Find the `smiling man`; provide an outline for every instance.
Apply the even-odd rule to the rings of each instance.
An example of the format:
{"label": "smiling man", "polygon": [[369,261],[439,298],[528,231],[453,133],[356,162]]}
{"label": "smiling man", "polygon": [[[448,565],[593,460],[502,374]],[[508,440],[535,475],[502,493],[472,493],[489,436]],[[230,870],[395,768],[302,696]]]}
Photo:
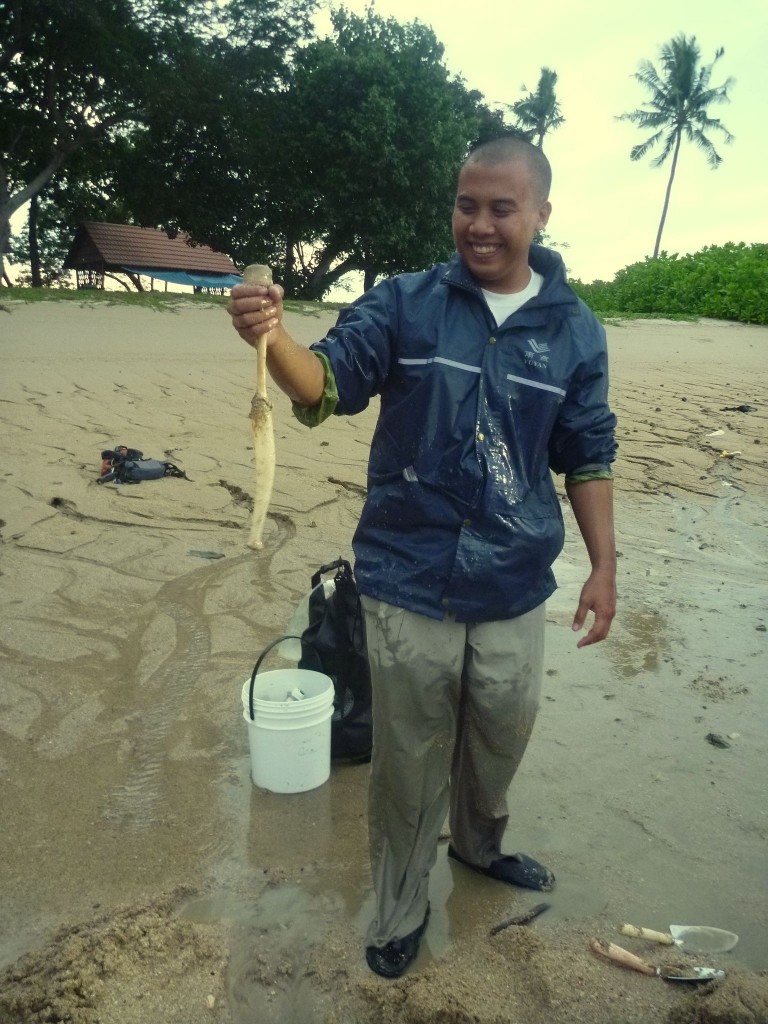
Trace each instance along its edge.
{"label": "smiling man", "polygon": [[357,300],[324,339],[307,349],[293,341],[284,329],[281,288],[235,287],[229,309],[236,330],[250,345],[268,331],[268,367],[277,384],[292,398],[297,418],[313,427],[332,414],[349,416],[362,410],[377,393],[382,403],[369,458],[368,493],[353,541],[357,578],[363,601],[374,697],[374,744],[369,792],[369,837],[376,910],[365,944],[369,967],[383,977],[398,977],[413,963],[429,919],[428,881],[445,815],[450,815],[451,860],[498,882],[540,890],[552,888],[555,874],[528,854],[501,852],[507,831],[516,844],[526,823],[508,827],[507,791],[528,743],[538,710],[543,661],[544,603],[556,587],[551,567],[563,545],[563,519],[551,472],[565,475],[565,486],[592,565],[572,622],[576,632],[594,615],[580,648],[605,639],[616,610],[611,464],[615,454],[615,418],[608,405],[607,356],[603,329],[568,286],[560,256],[532,243],[549,218],[550,165],[541,151],[522,140],[505,136],[475,149],[460,171],[452,224],[457,253],[449,263],[384,281]]}

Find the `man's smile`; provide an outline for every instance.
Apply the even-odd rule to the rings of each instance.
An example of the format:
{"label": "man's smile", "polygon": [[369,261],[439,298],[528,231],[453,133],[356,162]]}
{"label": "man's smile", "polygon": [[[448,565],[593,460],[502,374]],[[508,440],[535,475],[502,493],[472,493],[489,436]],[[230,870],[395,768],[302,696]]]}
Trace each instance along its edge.
{"label": "man's smile", "polygon": [[487,255],[491,255],[498,251],[501,247],[500,244],[480,243],[470,243],[472,249],[475,254],[479,256]]}

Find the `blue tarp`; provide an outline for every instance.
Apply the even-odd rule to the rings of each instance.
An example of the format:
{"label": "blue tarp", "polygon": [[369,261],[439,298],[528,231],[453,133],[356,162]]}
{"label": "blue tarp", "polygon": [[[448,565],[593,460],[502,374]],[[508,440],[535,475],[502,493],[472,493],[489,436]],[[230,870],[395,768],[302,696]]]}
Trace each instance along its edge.
{"label": "blue tarp", "polygon": [[122,269],[137,275],[145,276],[175,284],[204,288],[230,288],[242,283],[242,276],[235,274],[196,274],[179,271],[169,271],[127,266]]}

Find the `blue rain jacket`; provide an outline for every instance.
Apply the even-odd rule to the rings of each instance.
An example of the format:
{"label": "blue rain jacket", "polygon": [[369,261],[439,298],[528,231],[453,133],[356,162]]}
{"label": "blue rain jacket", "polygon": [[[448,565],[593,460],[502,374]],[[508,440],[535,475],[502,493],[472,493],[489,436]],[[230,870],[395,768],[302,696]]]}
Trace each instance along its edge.
{"label": "blue rain jacket", "polygon": [[497,327],[480,289],[458,256],[425,272],[394,277],[370,290],[345,311],[324,340],[311,347],[329,358],[339,393],[336,415],[352,415],[365,409],[373,395],[381,395],[381,408],[370,451],[367,497],[353,543],[356,575],[361,593],[437,619],[451,613],[459,621],[491,621],[519,616],[540,604],[557,588],[551,568],[564,543],[563,519],[551,474],[607,469],[615,456],[615,417],[607,405],[608,375],[605,333],[594,316],[567,285],[562,260],[555,252],[533,245],[529,264],[545,278],[540,293]]}

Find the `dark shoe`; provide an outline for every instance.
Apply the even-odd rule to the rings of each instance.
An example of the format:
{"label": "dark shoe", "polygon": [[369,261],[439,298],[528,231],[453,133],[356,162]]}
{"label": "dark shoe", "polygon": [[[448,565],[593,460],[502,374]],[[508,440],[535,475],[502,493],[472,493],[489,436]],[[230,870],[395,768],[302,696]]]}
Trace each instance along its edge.
{"label": "dark shoe", "polygon": [[497,858],[487,869],[471,864],[465,860],[449,844],[448,851],[449,857],[478,872],[492,878],[509,884],[541,891],[549,891],[554,887],[555,877],[552,872],[529,856],[519,853]]}
{"label": "dark shoe", "polygon": [[430,907],[428,903],[425,916],[421,925],[403,938],[391,941],[382,947],[370,946],[366,947],[366,959],[369,967],[376,973],[387,978],[396,978],[403,974],[417,956],[421,939],[426,929],[430,913]]}

